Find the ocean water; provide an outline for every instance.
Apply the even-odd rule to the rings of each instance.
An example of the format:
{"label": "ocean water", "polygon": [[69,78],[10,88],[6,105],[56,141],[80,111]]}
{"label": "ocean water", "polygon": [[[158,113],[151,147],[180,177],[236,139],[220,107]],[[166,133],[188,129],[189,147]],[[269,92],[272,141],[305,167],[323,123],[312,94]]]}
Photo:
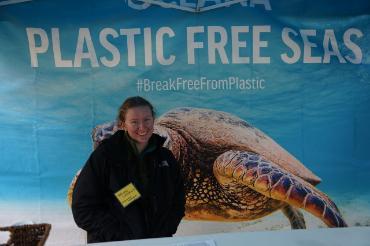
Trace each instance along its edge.
{"label": "ocean water", "polygon": [[[114,82],[108,87],[98,88],[99,78],[86,88],[82,85],[86,79],[81,74],[81,81],[65,82],[61,85],[53,83],[43,83],[42,77],[37,81],[34,90],[38,93],[35,106],[21,107],[25,103],[17,98],[32,97],[26,91],[24,95],[13,96],[4,93],[6,106],[2,107],[1,134],[0,146],[2,154],[0,158],[3,164],[0,168],[2,174],[0,193],[3,198],[26,198],[39,197],[43,199],[59,199],[63,198],[73,174],[82,166],[92,150],[90,134],[93,126],[114,120],[118,108],[126,96],[138,94],[147,98],[153,103],[159,116],[169,110],[178,107],[196,107],[224,111],[239,117],[267,134],[296,157],[323,180],[319,187],[332,194],[339,193],[367,192],[370,180],[366,178],[370,172],[370,131],[368,127],[370,120],[370,83],[361,80],[361,68],[355,67],[359,70],[353,75],[343,72],[331,76],[322,81],[325,76],[319,73],[330,74],[331,70],[311,74],[311,68],[305,69],[306,76],[291,75],[289,80],[274,69],[270,69],[268,74],[264,75],[266,89],[255,91],[203,91],[195,93],[188,91],[169,93],[159,92],[143,93],[127,92],[126,87],[133,88],[124,83]],[[253,73],[263,74],[259,67]]]}
{"label": "ocean water", "polygon": [[[1,144],[2,158],[0,189],[4,213],[1,218],[2,223],[8,225],[21,221],[51,222],[54,226],[49,242],[52,246],[70,242],[84,242],[85,234],[75,225],[69,208],[65,199],[68,187],[75,173],[80,169],[91,152],[92,146],[90,135],[93,126],[115,119],[117,109],[126,96],[138,94],[147,98],[154,104],[158,116],[176,107],[197,107],[223,111],[237,116],[263,131],[297,158],[323,180],[317,187],[327,194],[337,204],[349,226],[368,226],[370,222],[369,212],[370,198],[369,190],[370,156],[368,149],[370,145],[370,134],[368,126],[370,119],[370,83],[361,79],[362,67],[358,67],[355,74],[345,72],[333,74],[331,70],[315,72],[319,68],[303,67],[304,73],[296,74],[289,71],[283,76],[279,68],[271,68],[267,74],[262,67],[252,67],[250,74],[264,74],[266,89],[253,91],[202,91],[198,92],[186,91],[167,93],[160,92],[138,93],[133,86],[112,78],[111,86],[99,87],[100,79],[93,80],[85,87],[75,86],[71,84],[84,84],[85,76],[73,82],[64,82],[64,86],[48,83],[37,82],[36,90],[39,94],[34,110],[30,112],[29,108],[18,107],[17,111],[2,109],[8,116],[14,114],[13,120],[3,119]],[[183,221],[179,230],[179,235],[186,235],[234,231],[249,231],[290,229],[289,222],[278,212],[256,221],[236,223],[196,222]],[[309,228],[325,227],[322,222],[309,214],[305,214]],[[170,72],[163,72],[163,77],[170,76]],[[324,73],[333,75],[325,79]],[[64,241],[67,233],[70,241]],[[47,95],[46,91],[52,92],[52,96]],[[222,76],[216,73],[211,76]],[[25,207],[29,208],[23,213]]]}

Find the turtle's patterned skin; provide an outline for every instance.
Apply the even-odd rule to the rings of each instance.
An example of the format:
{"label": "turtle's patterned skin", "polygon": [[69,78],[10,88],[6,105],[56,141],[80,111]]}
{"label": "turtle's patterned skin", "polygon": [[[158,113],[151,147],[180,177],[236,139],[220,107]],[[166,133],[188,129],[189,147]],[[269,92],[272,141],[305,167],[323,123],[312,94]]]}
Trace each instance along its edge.
{"label": "turtle's patterned skin", "polygon": [[[181,166],[185,180],[186,196],[186,213],[185,218],[192,220],[233,221],[247,221],[263,217],[277,210],[281,209],[289,219],[293,229],[305,228],[305,223],[302,213],[296,208],[302,208],[319,218],[329,227],[344,227],[346,224],[335,204],[323,193],[313,186],[322,181],[296,159],[274,141],[262,132],[241,119],[227,113],[213,110],[192,108],[179,108],[170,111],[160,117],[155,124],[155,133],[167,138],[164,146],[171,150]],[[101,140],[110,136],[118,129],[115,123],[109,123],[96,127],[93,132],[94,147],[98,146]],[[70,190],[69,199],[74,185],[72,184]]]}
{"label": "turtle's patterned skin", "polygon": [[[269,197],[282,202],[304,209],[323,220],[328,226],[342,227],[346,225],[335,204],[324,194],[302,179],[282,169],[258,155],[250,152],[228,151],[216,159],[214,166],[214,172],[217,179],[226,189],[235,190],[235,194],[243,194],[246,186],[253,190],[258,192],[266,197]],[[264,209],[264,205],[259,207]]]}

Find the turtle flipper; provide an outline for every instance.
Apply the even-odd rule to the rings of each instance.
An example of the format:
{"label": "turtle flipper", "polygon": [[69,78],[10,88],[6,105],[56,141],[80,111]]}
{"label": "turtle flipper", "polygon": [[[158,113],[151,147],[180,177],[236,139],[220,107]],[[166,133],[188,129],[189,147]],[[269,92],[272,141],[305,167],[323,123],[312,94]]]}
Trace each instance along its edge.
{"label": "turtle flipper", "polygon": [[345,227],[347,226],[336,205],[323,193],[310,184],[299,177],[292,174],[286,171],[277,165],[265,159],[261,156],[255,153],[243,151],[233,151],[232,150],[224,153],[215,160],[213,167],[214,174],[219,183],[224,186],[234,183],[242,184],[267,197],[284,202],[290,205],[304,209],[322,220],[328,227]]}
{"label": "turtle flipper", "polygon": [[306,226],[303,214],[297,209],[290,205],[288,205],[284,207],[283,206],[282,211],[284,214],[289,220],[291,224],[291,228],[294,229],[305,229],[306,227]]}

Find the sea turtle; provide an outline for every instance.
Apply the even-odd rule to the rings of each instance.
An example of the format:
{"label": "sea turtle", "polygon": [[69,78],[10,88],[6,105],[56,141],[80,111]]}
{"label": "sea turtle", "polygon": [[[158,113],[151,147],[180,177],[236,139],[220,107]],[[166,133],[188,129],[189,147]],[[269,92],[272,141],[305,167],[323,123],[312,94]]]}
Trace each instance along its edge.
{"label": "sea turtle", "polygon": [[[191,220],[229,221],[246,221],[258,219],[280,209],[288,218],[293,229],[307,228],[302,214],[298,208],[304,209],[320,219],[329,227],[343,227],[347,226],[336,205],[330,200],[328,196],[313,186],[322,181],[299,161],[268,136],[245,121],[229,113],[207,109],[183,107],[171,110],[160,117],[156,120],[154,132],[166,138],[165,147],[171,150],[181,166],[182,172],[185,178],[186,200],[186,213],[185,218]],[[115,123],[108,123],[95,128],[93,133],[94,147],[98,145],[100,141],[112,135],[118,129]],[[74,180],[70,186],[69,196],[70,201],[74,184]]]}

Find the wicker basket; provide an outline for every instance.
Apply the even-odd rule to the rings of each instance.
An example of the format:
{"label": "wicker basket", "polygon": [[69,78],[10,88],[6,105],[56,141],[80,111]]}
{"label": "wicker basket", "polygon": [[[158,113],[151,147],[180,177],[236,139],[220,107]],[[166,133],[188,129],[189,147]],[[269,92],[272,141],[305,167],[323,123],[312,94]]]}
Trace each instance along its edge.
{"label": "wicker basket", "polygon": [[14,226],[0,227],[0,231],[10,231],[10,237],[5,245],[14,246],[40,246],[44,245],[49,235],[51,228],[51,224],[44,223],[40,224],[33,224]]}

